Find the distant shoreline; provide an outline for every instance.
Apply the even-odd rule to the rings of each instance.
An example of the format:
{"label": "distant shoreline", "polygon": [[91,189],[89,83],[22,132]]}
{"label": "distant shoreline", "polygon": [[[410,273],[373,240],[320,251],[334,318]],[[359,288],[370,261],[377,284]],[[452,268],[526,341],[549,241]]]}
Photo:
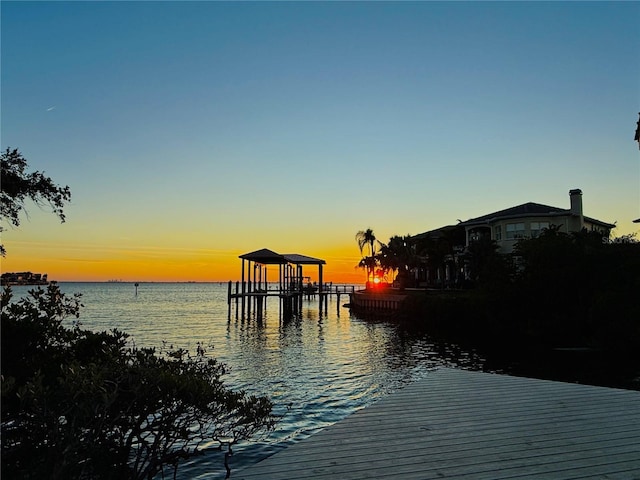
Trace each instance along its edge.
{"label": "distant shoreline", "polygon": [[[147,281],[133,280],[120,280],[116,281],[110,280],[60,280],[58,281],[52,281],[58,284],[77,283],[104,284],[150,284],[214,284],[227,285],[230,281],[217,281],[213,280],[209,281],[208,280],[198,281],[172,280],[151,280]],[[361,283],[341,282],[332,282],[333,285],[361,285],[365,286]],[[275,281],[276,282],[268,282],[271,284],[276,284],[279,282]],[[232,283],[236,283],[236,281],[232,281]]]}
{"label": "distant shoreline", "polygon": [[22,272],[4,272],[0,277],[0,286],[40,286],[49,284],[48,276],[47,274],[33,273],[29,271]]}

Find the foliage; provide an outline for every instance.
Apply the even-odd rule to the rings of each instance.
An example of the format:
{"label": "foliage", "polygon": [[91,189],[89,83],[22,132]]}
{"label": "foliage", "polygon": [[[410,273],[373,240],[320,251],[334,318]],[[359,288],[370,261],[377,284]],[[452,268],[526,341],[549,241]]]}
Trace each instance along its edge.
{"label": "foliage", "polygon": [[7,478],[49,478],[150,479],[170,466],[176,471],[180,461],[199,454],[213,441],[220,447],[250,438],[273,427],[272,404],[268,399],[230,390],[222,382],[225,366],[205,356],[191,357],[186,350],[167,351],[164,355],[150,348],[139,348],[128,345],[127,335],[121,331],[93,332],[81,329],[77,320],[81,307],[80,296],[67,297],[54,282],[46,288],[32,289],[27,297],[14,302],[9,287],[2,293],[2,473]]}
{"label": "foliage", "polygon": [[470,242],[464,256],[468,271],[469,278],[477,285],[484,286],[509,279],[509,262],[507,258],[498,252],[499,247],[496,241],[487,236],[480,236],[477,240]]}
{"label": "foliage", "polygon": [[[639,147],[640,149],[640,118],[637,122],[637,127],[635,131],[634,140],[634,141],[638,142]],[[639,111],[639,115],[640,117],[640,113]]]}
{"label": "foliage", "polygon": [[[440,229],[427,235],[412,240],[413,246],[417,257],[424,259],[418,267],[428,271],[432,279],[432,283],[436,283],[440,279],[439,286],[443,288],[454,285],[461,286],[463,282],[462,268],[463,260],[460,255],[457,255],[457,248],[466,243],[466,234],[463,227],[455,226]],[[447,268],[452,275],[449,284],[442,280],[446,278]]]}
{"label": "foliage", "polygon": [[[42,172],[38,171],[27,173],[27,161],[18,150],[8,148],[0,156],[0,183],[1,187],[0,202],[0,216],[2,220],[7,220],[15,227],[20,226],[20,213],[25,210],[25,202],[28,198],[39,206],[46,204],[50,206],[54,214],[63,222],[65,221],[64,208],[66,202],[70,201],[72,195],[68,186],[62,187],[55,185],[53,181]],[[0,253],[3,257],[6,253],[3,245],[0,245]]]}
{"label": "foliage", "polygon": [[[359,268],[366,268],[367,272],[367,281],[369,281],[373,278],[373,274],[378,263],[376,253],[376,241],[380,246],[380,242],[378,242],[372,229],[368,228],[368,229],[357,232],[355,237],[361,254],[363,256],[358,265]],[[370,256],[364,256],[364,247],[368,245]]]}
{"label": "foliage", "polygon": [[608,242],[615,244],[633,244],[640,243],[635,232],[634,233],[623,235],[619,237],[615,237]]}
{"label": "foliage", "polygon": [[417,259],[410,243],[410,235],[402,237],[397,235],[390,238],[388,244],[382,244],[378,256],[378,260],[381,267],[384,272],[398,272],[398,281],[403,287],[407,283],[409,275],[409,270],[417,266]]}
{"label": "foliage", "polygon": [[640,343],[640,307],[635,299],[640,288],[640,243],[625,240],[610,242],[598,232],[583,231],[566,234],[553,227],[543,231],[538,238],[519,240],[514,251],[520,270],[514,282],[514,291],[518,293],[521,305],[526,305],[524,317],[528,323],[528,330],[539,337],[555,343],[579,343],[611,349],[627,350]]}
{"label": "foliage", "polygon": [[[432,291],[410,298],[404,315],[419,321],[433,333],[445,335],[454,341],[464,341],[497,349],[507,346],[528,346],[550,350],[559,347],[588,347],[619,358],[632,355],[636,359],[631,363],[637,366],[637,352],[640,347],[640,306],[636,298],[640,287],[640,244],[633,235],[611,240],[594,231],[564,233],[553,225],[537,237],[518,240],[513,255],[497,254],[494,243],[487,238],[470,244],[464,259],[477,287],[471,290],[454,290],[437,293]],[[446,244],[442,239],[426,238],[416,244],[417,250],[437,264],[441,247]]]}
{"label": "foliage", "polygon": [[374,232],[369,228],[362,231],[358,231],[356,234],[356,240],[358,244],[361,254],[363,254],[363,250],[365,245],[369,245],[370,251],[370,256],[373,257],[376,252],[375,246],[376,238]]}
{"label": "foliage", "polygon": [[378,259],[374,256],[364,256],[359,262],[357,266],[367,271],[367,281],[370,281],[373,276],[373,272],[374,272],[378,263]]}

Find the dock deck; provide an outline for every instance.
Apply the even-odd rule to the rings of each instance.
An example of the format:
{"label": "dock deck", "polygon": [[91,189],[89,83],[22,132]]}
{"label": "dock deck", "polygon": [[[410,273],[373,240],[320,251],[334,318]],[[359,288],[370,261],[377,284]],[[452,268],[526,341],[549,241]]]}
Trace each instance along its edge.
{"label": "dock deck", "polygon": [[491,479],[640,479],[640,392],[634,391],[443,368],[438,368],[425,378],[383,398],[374,404],[254,465],[232,474],[238,480],[348,479]]}

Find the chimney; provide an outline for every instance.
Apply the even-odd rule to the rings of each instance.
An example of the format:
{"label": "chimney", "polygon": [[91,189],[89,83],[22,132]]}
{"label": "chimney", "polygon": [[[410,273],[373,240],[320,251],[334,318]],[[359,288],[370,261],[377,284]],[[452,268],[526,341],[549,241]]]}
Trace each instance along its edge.
{"label": "chimney", "polygon": [[573,218],[571,223],[572,225],[571,231],[581,231],[584,225],[583,213],[582,196],[582,191],[579,189],[573,189],[569,191],[570,199],[570,211]]}

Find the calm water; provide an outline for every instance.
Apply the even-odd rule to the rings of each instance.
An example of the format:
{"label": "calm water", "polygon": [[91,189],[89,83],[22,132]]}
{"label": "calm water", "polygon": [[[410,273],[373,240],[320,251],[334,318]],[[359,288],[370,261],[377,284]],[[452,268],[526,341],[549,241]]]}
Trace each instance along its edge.
{"label": "calm water", "polygon": [[[234,472],[257,461],[289,443],[298,441],[364,407],[384,395],[427,375],[431,368],[441,365],[482,370],[485,360],[477,355],[452,346],[432,342],[427,336],[409,333],[392,324],[367,322],[351,314],[349,309],[338,304],[335,297],[330,299],[326,311],[320,315],[317,300],[304,300],[301,316],[287,321],[282,321],[277,299],[270,299],[261,320],[236,318],[235,309],[228,315],[226,284],[142,283],[136,291],[131,283],[60,283],[65,293],[81,293],[84,306],[80,318],[83,328],[95,330],[119,329],[127,332],[138,346],[162,346],[163,342],[195,352],[199,342],[206,350],[207,355],[214,356],[231,368],[225,382],[233,388],[271,397],[275,405],[275,413],[283,416],[275,432],[257,442],[236,447],[229,462]],[[213,450],[180,467],[179,479],[220,479],[225,477],[223,453]],[[27,287],[13,287],[16,297],[26,292]],[[342,296],[340,304],[348,303],[348,296]]]}

